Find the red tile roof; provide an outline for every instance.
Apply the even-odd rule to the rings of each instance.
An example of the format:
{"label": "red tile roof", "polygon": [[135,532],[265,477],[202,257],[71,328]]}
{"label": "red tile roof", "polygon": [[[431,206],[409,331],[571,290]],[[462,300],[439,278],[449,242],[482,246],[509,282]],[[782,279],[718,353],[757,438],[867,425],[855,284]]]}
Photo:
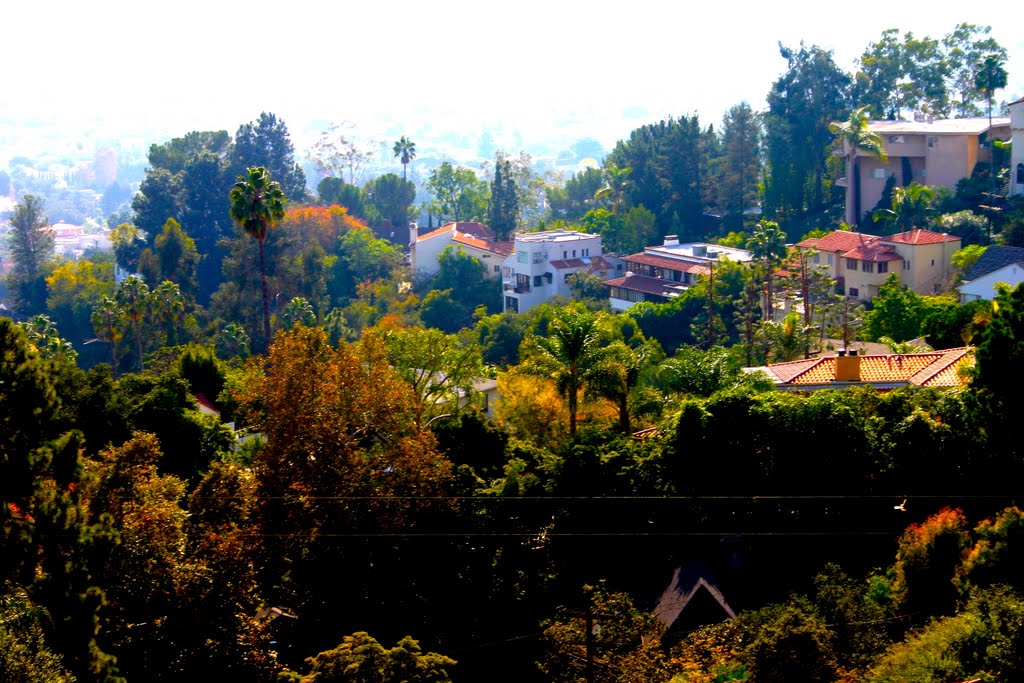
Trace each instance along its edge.
{"label": "red tile roof", "polygon": [[711,271],[709,266],[704,264],[684,261],[662,256],[655,255],[644,253],[639,253],[623,258],[628,263],[635,263],[703,275],[709,275]]}
{"label": "red tile roof", "polygon": [[807,248],[812,247],[820,251],[839,252],[844,252],[852,250],[874,240],[877,236],[844,230],[837,230],[819,238],[810,238],[796,244],[797,247]]}
{"label": "red tile roof", "polygon": [[508,242],[498,242],[480,239],[471,236],[457,231],[453,233],[452,240],[454,242],[497,254],[502,256],[506,256],[512,252],[512,243]]}
{"label": "red tile roof", "polygon": [[438,228],[428,233],[418,236],[417,242],[426,239],[454,230],[479,239],[493,241],[495,236],[491,230],[482,224],[477,222],[452,222]]}
{"label": "red tile roof", "polygon": [[[969,382],[962,369],[974,365],[973,349],[965,347],[950,350],[921,353],[858,356],[861,384],[907,384],[921,386],[948,387],[963,387]],[[817,358],[770,365],[767,369],[777,380],[777,384],[795,388],[817,385],[828,385],[836,382],[836,356]],[[842,386],[848,383],[840,383],[833,386]]]}
{"label": "red tile roof", "polygon": [[879,238],[885,242],[889,242],[914,245],[929,244],[938,244],[944,242],[960,241],[959,237],[942,233],[938,233],[922,229],[916,228],[908,231]]}
{"label": "red tile roof", "polygon": [[842,254],[843,258],[849,258],[872,262],[902,260],[902,257],[896,253],[891,245],[881,244],[877,243],[869,243]]}

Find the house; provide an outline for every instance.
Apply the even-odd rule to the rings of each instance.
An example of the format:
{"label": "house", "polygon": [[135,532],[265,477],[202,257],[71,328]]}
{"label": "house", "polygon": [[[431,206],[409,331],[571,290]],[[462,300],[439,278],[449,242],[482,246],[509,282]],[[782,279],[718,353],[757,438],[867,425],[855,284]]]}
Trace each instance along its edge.
{"label": "house", "polygon": [[960,388],[966,386],[969,380],[965,371],[974,364],[974,348],[962,347],[948,350],[903,354],[859,355],[856,351],[830,356],[774,364],[759,368],[744,368],[745,372],[763,372],[774,382],[777,389],[785,391],[808,391],[846,388],[854,386],[871,386],[878,390],[889,390],[910,385],[947,388]]}
{"label": "house", "polygon": [[485,276],[490,279],[498,279],[501,274],[501,263],[512,251],[512,243],[497,241],[493,232],[486,226],[477,222],[453,222],[420,236],[414,223],[410,227],[410,261],[415,275],[430,276],[437,274],[440,269],[438,258],[447,246],[461,248],[468,255],[480,261],[485,267]]}
{"label": "house", "polygon": [[1024,195],[1024,97],[1009,104],[1011,133],[1013,143],[1011,155],[1009,195]]}
{"label": "house", "polygon": [[846,224],[856,225],[878,204],[888,179],[894,177],[897,186],[905,187],[913,183],[955,189],[958,180],[972,175],[976,164],[990,160],[991,139],[1009,140],[1011,136],[1011,117],[992,117],[978,117],[946,120],[884,121],[869,121],[869,130],[880,137],[888,157],[886,163],[862,150],[852,149],[845,140],[843,149],[835,152],[849,159],[844,172],[849,176],[837,179],[836,184],[846,188]]}
{"label": "house", "polygon": [[996,283],[1005,283],[1013,287],[1024,281],[1024,248],[1004,246],[989,246],[984,253],[965,275],[963,284],[959,288],[961,303],[982,299],[993,300],[997,294]]}
{"label": "house", "polygon": [[604,280],[615,273],[619,266],[614,258],[602,256],[601,235],[564,230],[550,230],[538,232],[519,234],[515,236],[513,251],[501,264],[504,311],[523,312],[556,296],[571,297],[571,290],[568,280],[571,275],[580,272],[588,272]]}
{"label": "house", "polygon": [[604,282],[609,287],[610,305],[615,310],[625,310],[638,302],[649,302],[664,303],[684,292],[701,277],[709,276],[715,263],[724,260],[746,263],[752,260],[750,252],[742,249],[704,243],[679,243],[677,236],[669,234],[662,245],[645,248],[644,252],[624,257],[626,275]]}
{"label": "house", "polygon": [[911,230],[887,236],[877,236],[840,230],[820,238],[809,238],[798,243],[797,247],[819,251],[817,264],[822,264],[824,258],[830,274],[850,297],[865,301],[872,299],[892,272],[898,274],[902,283],[917,294],[928,295],[938,292],[949,282],[953,274],[951,256],[960,249],[961,240],[957,236],[920,229]]}

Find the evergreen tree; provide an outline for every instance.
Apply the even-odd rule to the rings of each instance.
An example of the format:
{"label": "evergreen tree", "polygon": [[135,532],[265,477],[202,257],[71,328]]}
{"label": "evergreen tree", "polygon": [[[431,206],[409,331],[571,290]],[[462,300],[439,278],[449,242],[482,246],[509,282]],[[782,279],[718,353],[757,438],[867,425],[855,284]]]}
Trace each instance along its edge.
{"label": "evergreen tree", "polygon": [[7,280],[14,295],[16,305],[23,314],[34,314],[45,311],[46,287],[43,270],[44,264],[53,257],[54,238],[51,232],[47,230],[48,220],[43,213],[44,209],[42,200],[32,195],[25,195],[21,203],[17,204],[10,220],[11,230],[10,250],[15,264]]}
{"label": "evergreen tree", "polygon": [[265,168],[271,177],[275,178],[284,194],[293,201],[302,202],[307,195],[305,173],[294,159],[294,149],[286,124],[271,113],[263,112],[256,122],[244,123],[237,131],[230,157],[230,177],[244,176],[249,168],[259,166]]}
{"label": "evergreen tree", "polygon": [[519,204],[517,191],[510,161],[499,156],[495,165],[495,175],[491,185],[491,195],[488,216],[489,227],[493,230],[500,241],[509,239],[517,227],[519,215]]}

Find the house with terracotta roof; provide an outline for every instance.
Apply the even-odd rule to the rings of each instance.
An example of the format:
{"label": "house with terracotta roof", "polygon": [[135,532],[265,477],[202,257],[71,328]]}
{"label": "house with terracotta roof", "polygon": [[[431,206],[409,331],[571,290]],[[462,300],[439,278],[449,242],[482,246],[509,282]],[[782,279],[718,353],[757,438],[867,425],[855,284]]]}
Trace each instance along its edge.
{"label": "house with terracotta roof", "polygon": [[855,351],[834,356],[821,357],[774,364],[758,368],[744,368],[745,372],[763,372],[774,382],[777,389],[785,391],[811,391],[823,389],[838,389],[856,386],[870,386],[882,391],[907,386],[920,386],[944,388],[963,388],[969,381],[966,370],[974,365],[974,351],[970,346],[948,350],[902,354],[860,355]]}
{"label": "house with terracotta roof", "polygon": [[988,247],[983,254],[964,276],[964,282],[959,288],[961,303],[982,299],[993,300],[998,293],[996,283],[1005,283],[1012,288],[1024,281],[1024,248],[992,245]]}
{"label": "house with terracotta roof", "polygon": [[501,263],[512,251],[512,243],[497,241],[493,232],[486,226],[477,222],[452,222],[420,236],[414,223],[410,227],[410,262],[415,274],[423,276],[433,276],[441,270],[437,259],[448,245],[460,248],[468,255],[478,260],[484,265],[486,278],[497,279],[501,277]]}
{"label": "house with terracotta roof", "polygon": [[504,311],[523,312],[556,296],[571,297],[571,290],[568,280],[571,275],[580,272],[588,272],[604,280],[615,274],[621,266],[616,259],[602,255],[601,235],[564,230],[551,230],[515,235],[512,253],[504,259],[501,265]]}
{"label": "house with terracotta roof", "polygon": [[715,264],[725,260],[748,263],[753,259],[747,250],[706,243],[680,243],[676,235],[668,235],[663,244],[645,248],[644,252],[624,257],[624,275],[605,282],[609,289],[611,307],[616,310],[625,310],[639,302],[665,303],[684,292],[700,278],[709,276]]}
{"label": "house with terracotta roof", "polygon": [[917,294],[930,295],[942,290],[951,280],[953,273],[951,257],[961,247],[961,240],[957,236],[920,229],[912,230],[887,236],[878,236],[840,230],[820,238],[809,238],[797,244],[797,248],[812,249],[819,253],[812,257],[812,264],[827,266],[829,273],[849,297],[865,301],[874,297],[890,274],[896,273],[904,285]]}
{"label": "house with terracotta roof", "polygon": [[894,177],[896,186],[905,187],[913,183],[955,189],[958,180],[971,176],[976,165],[990,160],[992,139],[1006,140],[1011,139],[1011,117],[978,117],[946,120],[884,121],[869,121],[868,128],[880,137],[888,157],[885,163],[864,151],[852,148],[844,141],[844,148],[835,152],[847,159],[844,177],[837,178],[836,185],[846,188],[846,204],[845,221],[850,225],[858,225],[863,221],[865,214],[876,206],[890,177]]}

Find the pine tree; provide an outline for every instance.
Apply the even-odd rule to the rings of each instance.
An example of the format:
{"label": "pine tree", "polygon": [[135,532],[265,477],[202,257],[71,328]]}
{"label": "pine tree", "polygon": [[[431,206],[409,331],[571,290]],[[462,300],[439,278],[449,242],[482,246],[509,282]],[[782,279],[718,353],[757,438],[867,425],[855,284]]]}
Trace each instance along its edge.
{"label": "pine tree", "polygon": [[510,160],[499,158],[496,163],[494,180],[491,184],[491,198],[488,219],[491,228],[500,240],[507,240],[518,226],[519,208],[518,196]]}

